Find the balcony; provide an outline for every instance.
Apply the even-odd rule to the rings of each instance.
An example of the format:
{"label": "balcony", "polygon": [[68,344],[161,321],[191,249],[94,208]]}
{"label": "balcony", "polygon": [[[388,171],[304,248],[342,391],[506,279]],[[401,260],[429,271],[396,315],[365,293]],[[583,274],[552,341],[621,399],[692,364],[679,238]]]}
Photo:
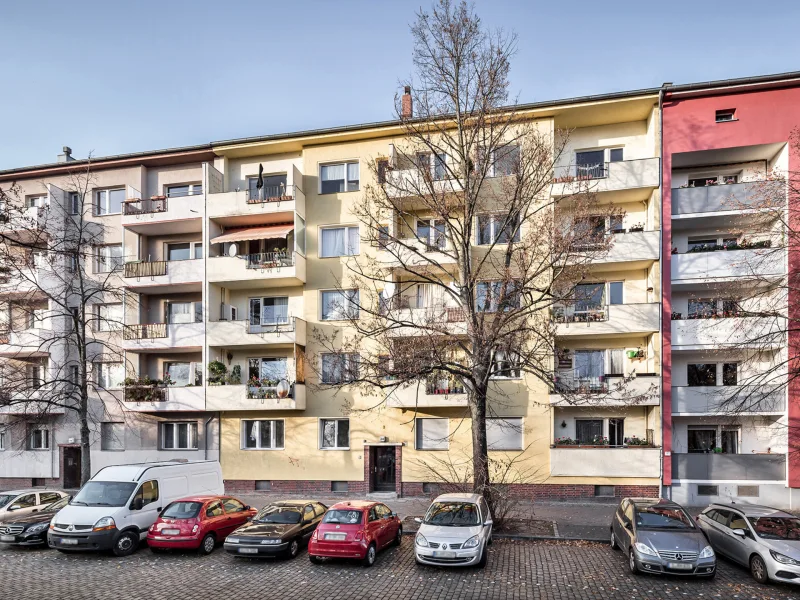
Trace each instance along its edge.
{"label": "balcony", "polygon": [[671,342],[673,351],[690,350],[701,350],[711,348],[754,348],[764,350],[773,350],[785,346],[786,319],[779,317],[729,317],[712,319],[675,319],[671,321]]}
{"label": "balcony", "polygon": [[765,278],[777,278],[784,274],[784,257],[785,253],[782,249],[768,248],[757,248],[753,249],[721,250],[672,254],[671,267],[671,275],[673,287],[689,286],[706,283],[722,282],[739,278],[761,280]]}
{"label": "balcony", "polygon": [[570,372],[561,371],[555,375],[556,390],[563,390],[563,393],[555,393],[550,395],[550,403],[555,406],[656,406],[660,404],[661,379],[660,375],[643,375],[630,378],[607,376],[591,378],[582,378],[575,376]]}
{"label": "balcony", "polygon": [[[584,190],[588,190],[595,193],[612,192],[627,190],[647,190],[658,187],[660,182],[660,159],[656,157],[621,161],[589,165],[572,165],[557,167],[554,172],[554,177],[551,192],[552,196],[564,196],[577,193]],[[641,194],[643,199],[646,194]]]}
{"label": "balcony", "polygon": [[125,288],[138,293],[147,294],[194,292],[201,291],[204,272],[204,261],[200,259],[193,259],[189,260],[165,261],[155,261],[145,262],[141,261],[127,262],[124,267]]}
{"label": "balcony", "polygon": [[[260,191],[256,190],[244,190],[213,194],[209,198],[208,209],[208,216],[224,224],[245,223],[247,217],[262,217],[266,215],[278,215],[284,213],[297,213],[303,218],[305,214],[305,195],[298,185],[287,185],[285,186],[267,186]],[[258,219],[261,223],[264,219]]]}
{"label": "balcony", "polygon": [[135,198],[124,201],[121,222],[124,227],[139,234],[152,235],[158,235],[197,232],[202,230],[202,219],[206,205],[204,193],[180,196],[155,196],[147,199]]}
{"label": "balcony", "polygon": [[169,324],[164,323],[125,325],[123,331],[123,347],[126,351],[135,352],[155,352],[169,350],[197,349],[203,346],[205,332],[204,323],[191,323]]}
{"label": "balcony", "polygon": [[39,297],[45,300],[47,296],[42,290],[52,289],[57,290],[59,285],[64,285],[62,281],[52,273],[52,269],[48,268],[31,266],[32,267],[18,269],[14,267],[0,265],[0,298],[7,299],[16,299],[23,298],[29,300]]}
{"label": "balcony", "polygon": [[406,238],[399,241],[391,242],[378,252],[378,261],[393,269],[401,269],[407,267],[417,271],[421,268],[440,270],[451,272],[458,267],[457,259],[444,245],[440,245],[415,238]]}
{"label": "balcony", "polygon": [[659,478],[661,465],[661,449],[644,447],[575,447],[556,447],[550,449],[550,476],[557,476],[624,478]]}
{"label": "balcony", "polygon": [[7,357],[24,357],[45,356],[49,354],[50,346],[59,341],[60,336],[55,336],[51,329],[32,328],[19,331],[14,331],[0,332],[0,356]]}
{"label": "balcony", "polygon": [[260,287],[286,287],[303,285],[306,280],[306,258],[297,252],[272,252],[234,256],[220,256],[208,258],[207,267],[207,278],[210,283],[224,284],[227,289],[238,289]]}
{"label": "balcony", "polygon": [[267,324],[251,324],[249,320],[223,321],[211,321],[207,323],[207,337],[209,346],[216,347],[245,347],[258,348],[267,345],[277,346],[298,344],[307,345],[306,323],[303,319],[292,317],[287,323]]}
{"label": "balcony", "polygon": [[785,183],[774,181],[756,181],[722,185],[715,185],[700,187],[675,188],[671,189],[672,209],[672,215],[695,215],[701,213],[710,213],[749,210],[765,208],[769,209],[776,208],[785,201],[786,196]]}
{"label": "balcony", "polygon": [[660,303],[641,303],[577,308],[573,306],[553,306],[553,319],[556,324],[556,335],[560,337],[588,337],[602,335],[637,334],[647,334],[659,331],[660,323]]}
{"label": "balcony", "polygon": [[205,410],[205,395],[203,386],[168,387],[156,386],[133,385],[125,387],[123,395],[124,409],[130,412],[196,412]]}
{"label": "balcony", "polygon": [[[761,385],[757,386],[672,386],[672,416],[693,415],[731,415],[735,414],[739,416],[758,415],[770,415],[783,414],[786,409],[786,397],[783,385]],[[722,404],[732,400],[731,404],[726,407]]]}
{"label": "balcony", "polygon": [[289,396],[285,398],[277,398],[277,390],[269,388],[251,388],[246,385],[209,385],[206,389],[206,411],[253,411],[268,410],[272,411],[291,410],[306,410],[306,385],[295,383],[290,388]]}
{"label": "balcony", "polygon": [[623,231],[612,234],[611,246],[605,254],[598,253],[597,249],[603,247],[604,243],[595,245],[590,243],[577,249],[577,253],[588,255],[593,251],[591,266],[593,272],[599,272],[621,269],[645,268],[659,259],[660,247],[660,231]]}
{"label": "balcony", "polygon": [[386,311],[390,322],[394,321],[395,328],[388,333],[393,336],[411,336],[428,335],[438,331],[443,335],[465,335],[467,331],[467,324],[466,311],[461,307],[434,306],[417,308],[413,298],[406,297],[394,298],[382,311]]}
{"label": "balcony", "polygon": [[717,480],[740,481],[786,481],[786,454],[738,454],[694,453],[690,454],[672,453],[672,478],[678,480],[712,481]]}
{"label": "balcony", "polygon": [[423,195],[427,195],[432,190],[436,195],[462,192],[463,187],[460,181],[438,177],[433,171],[429,174],[426,169],[410,168],[406,169],[396,169],[386,172],[385,190],[387,197],[408,199],[412,203]]}
{"label": "balcony", "polygon": [[452,377],[445,376],[437,377],[432,376],[419,385],[411,384],[396,387],[387,394],[387,406],[397,408],[434,408],[463,407],[467,406],[467,395],[462,384]]}
{"label": "balcony", "polygon": [[35,206],[11,212],[0,212],[0,232],[6,237],[10,239],[18,239],[22,236],[28,236],[29,234],[38,235],[36,232],[42,231],[47,229],[47,218],[49,213],[47,207],[35,207]]}

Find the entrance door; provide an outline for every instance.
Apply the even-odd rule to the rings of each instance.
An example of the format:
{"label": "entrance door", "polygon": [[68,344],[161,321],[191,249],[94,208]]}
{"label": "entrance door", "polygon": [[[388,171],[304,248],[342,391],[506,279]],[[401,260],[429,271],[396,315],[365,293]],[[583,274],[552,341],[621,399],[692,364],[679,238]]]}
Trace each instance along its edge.
{"label": "entrance door", "polygon": [[81,480],[81,447],[63,447],[63,484],[64,488],[69,489],[79,488]]}
{"label": "entrance door", "polygon": [[395,455],[395,447],[391,446],[375,446],[371,448],[372,482],[372,491],[383,492],[392,492],[396,490]]}

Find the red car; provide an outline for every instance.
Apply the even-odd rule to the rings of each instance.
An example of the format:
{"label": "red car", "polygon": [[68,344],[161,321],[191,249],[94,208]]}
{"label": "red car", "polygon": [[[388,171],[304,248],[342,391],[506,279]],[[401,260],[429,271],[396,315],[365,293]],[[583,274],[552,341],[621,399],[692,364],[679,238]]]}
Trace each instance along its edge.
{"label": "red car", "polygon": [[325,558],[341,558],[360,559],[365,566],[370,567],[374,564],[378,551],[392,544],[400,545],[402,538],[402,525],[398,515],[382,503],[365,501],[340,502],[328,509],[319,525],[312,535],[308,545],[308,554],[312,563],[318,564]]}
{"label": "red car", "polygon": [[253,517],[257,511],[239,500],[229,496],[194,496],[181,499],[171,503],[163,510],[156,521],[148,531],[147,542],[153,552],[161,552],[168,549],[196,549],[201,556],[212,552],[216,544],[223,541],[230,533]]}

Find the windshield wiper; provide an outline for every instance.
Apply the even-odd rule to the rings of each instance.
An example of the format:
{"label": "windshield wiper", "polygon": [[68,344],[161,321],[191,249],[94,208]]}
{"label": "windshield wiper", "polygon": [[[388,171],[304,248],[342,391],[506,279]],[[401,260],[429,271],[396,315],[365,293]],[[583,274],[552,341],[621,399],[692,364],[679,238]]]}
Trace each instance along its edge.
{"label": "windshield wiper", "polygon": [[73,500],[68,504],[75,505],[81,505],[88,506],[88,504],[84,502],[80,501]]}

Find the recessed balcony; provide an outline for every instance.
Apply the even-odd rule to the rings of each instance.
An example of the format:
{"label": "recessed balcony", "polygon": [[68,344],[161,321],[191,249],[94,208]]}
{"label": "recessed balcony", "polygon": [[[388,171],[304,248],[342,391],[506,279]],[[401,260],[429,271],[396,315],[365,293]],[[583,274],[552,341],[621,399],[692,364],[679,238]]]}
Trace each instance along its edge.
{"label": "recessed balcony", "polygon": [[279,392],[278,388],[255,387],[244,385],[208,385],[206,389],[206,411],[257,411],[306,410],[306,385],[295,383],[290,386],[288,395],[283,398],[279,398]]}
{"label": "recessed balcony", "polygon": [[733,280],[738,278],[756,280],[762,280],[766,278],[778,278],[784,274],[784,252],[780,249],[768,248],[730,249],[721,249],[710,251],[700,251],[671,255],[671,274],[673,289],[700,284]]}
{"label": "recessed balcony", "polygon": [[712,415],[729,416],[734,413],[740,416],[757,415],[782,415],[786,409],[786,395],[784,386],[767,384],[755,386],[672,386],[672,416],[695,415]]}
{"label": "recessed balcony", "polygon": [[383,310],[388,316],[389,321],[394,327],[389,333],[393,336],[408,336],[431,335],[465,335],[467,331],[467,320],[466,311],[461,307],[439,306],[416,307],[415,299],[408,297],[394,298]]}
{"label": "recessed balcony", "polygon": [[672,188],[671,195],[672,215],[699,215],[705,213],[722,213],[765,208],[769,209],[776,208],[785,202],[786,194],[786,182],[772,181],[754,181],[748,182],[709,185],[698,187]]}
{"label": "recessed balcony", "polygon": [[157,235],[178,234],[202,231],[202,220],[205,209],[205,194],[198,194],[171,196],[155,196],[147,199],[135,198],[127,200],[123,203],[121,222],[124,227],[139,234],[150,235]]}
{"label": "recessed balcony", "polygon": [[192,412],[205,411],[205,395],[203,386],[175,386],[171,387],[146,385],[132,385],[125,387],[123,393],[124,409],[130,412]]}
{"label": "recessed balcony", "polygon": [[45,356],[49,354],[51,346],[59,341],[59,336],[54,336],[52,329],[32,328],[19,331],[14,331],[0,332],[0,356],[7,357],[24,357]]}
{"label": "recessed balcony", "polygon": [[576,164],[558,167],[554,170],[554,177],[551,192],[552,196],[564,196],[578,193],[585,190],[595,193],[616,192],[627,190],[647,190],[658,187],[660,183],[660,159],[656,157],[648,158],[591,164]]}
{"label": "recessed balcony", "polygon": [[590,337],[604,335],[635,334],[647,334],[659,331],[660,323],[660,303],[642,303],[640,304],[628,304],[597,306],[553,306],[553,319],[556,324],[556,335],[560,337]]}
{"label": "recessed balcony", "polygon": [[5,238],[14,239],[18,239],[32,235],[38,235],[38,232],[50,230],[47,226],[49,212],[48,207],[37,207],[33,206],[17,211],[12,211],[0,212],[0,232]]}
{"label": "recessed balcony", "polygon": [[710,348],[727,348],[731,349],[750,348],[765,350],[773,350],[785,346],[786,319],[782,317],[721,317],[705,319],[672,319],[671,324],[671,342],[673,351],[701,350]]}
{"label": "recessed balcony", "polygon": [[190,260],[162,261],[135,261],[125,263],[123,274],[126,288],[135,292],[145,294],[178,293],[201,291],[204,271],[204,261],[200,259],[192,259]]}
{"label": "recessed balcony", "polygon": [[[599,253],[591,257],[591,268],[593,272],[599,272],[621,269],[645,268],[659,259],[660,247],[660,231],[628,231],[626,232],[612,234],[610,247],[607,252]],[[592,247],[586,247],[586,252],[592,252]]]}
{"label": "recessed balcony", "polygon": [[207,262],[207,278],[210,283],[225,284],[225,288],[234,289],[265,287],[286,287],[302,285],[306,282],[306,258],[297,252],[283,251],[240,255],[234,256],[218,256],[209,258]]}
{"label": "recessed balcony", "polygon": [[307,345],[306,320],[292,317],[286,323],[262,324],[254,324],[249,320],[213,321],[207,322],[207,337],[209,346],[216,347],[262,348],[266,345],[277,346],[283,346],[296,344]]}
{"label": "recessed balcony", "polygon": [[293,213],[305,216],[305,195],[298,185],[287,185],[285,186],[266,186],[260,190],[256,189],[248,189],[215,194],[210,195],[208,206],[208,217],[226,226],[245,225],[251,222],[266,223],[265,216],[273,215],[283,216],[280,220],[294,221]]}
{"label": "recessed balcony", "polygon": [[631,446],[623,448],[615,447],[588,447],[575,446],[571,447],[555,447],[550,449],[550,475],[554,476],[628,478],[660,478],[661,458],[661,449]]}
{"label": "recessed balcony", "polygon": [[632,377],[611,376],[591,377],[581,377],[569,372],[557,372],[554,378],[555,388],[563,392],[550,394],[550,403],[555,406],[656,406],[660,405],[661,389],[661,375],[643,375]]}
{"label": "recessed balcony", "polygon": [[402,408],[434,408],[463,407],[467,406],[467,395],[462,383],[452,377],[444,376],[438,377],[432,376],[418,384],[411,384],[399,386],[391,390],[387,395],[386,402],[389,407]]}
{"label": "recessed balcony", "polygon": [[739,481],[786,481],[786,454],[734,454],[712,453],[672,453],[672,478],[678,480],[712,481],[716,480]]}
{"label": "recessed balcony", "polygon": [[123,331],[123,347],[126,351],[144,353],[170,351],[174,352],[202,348],[205,335],[205,328],[203,322],[197,323],[186,323],[172,324],[162,323],[125,325]]}

